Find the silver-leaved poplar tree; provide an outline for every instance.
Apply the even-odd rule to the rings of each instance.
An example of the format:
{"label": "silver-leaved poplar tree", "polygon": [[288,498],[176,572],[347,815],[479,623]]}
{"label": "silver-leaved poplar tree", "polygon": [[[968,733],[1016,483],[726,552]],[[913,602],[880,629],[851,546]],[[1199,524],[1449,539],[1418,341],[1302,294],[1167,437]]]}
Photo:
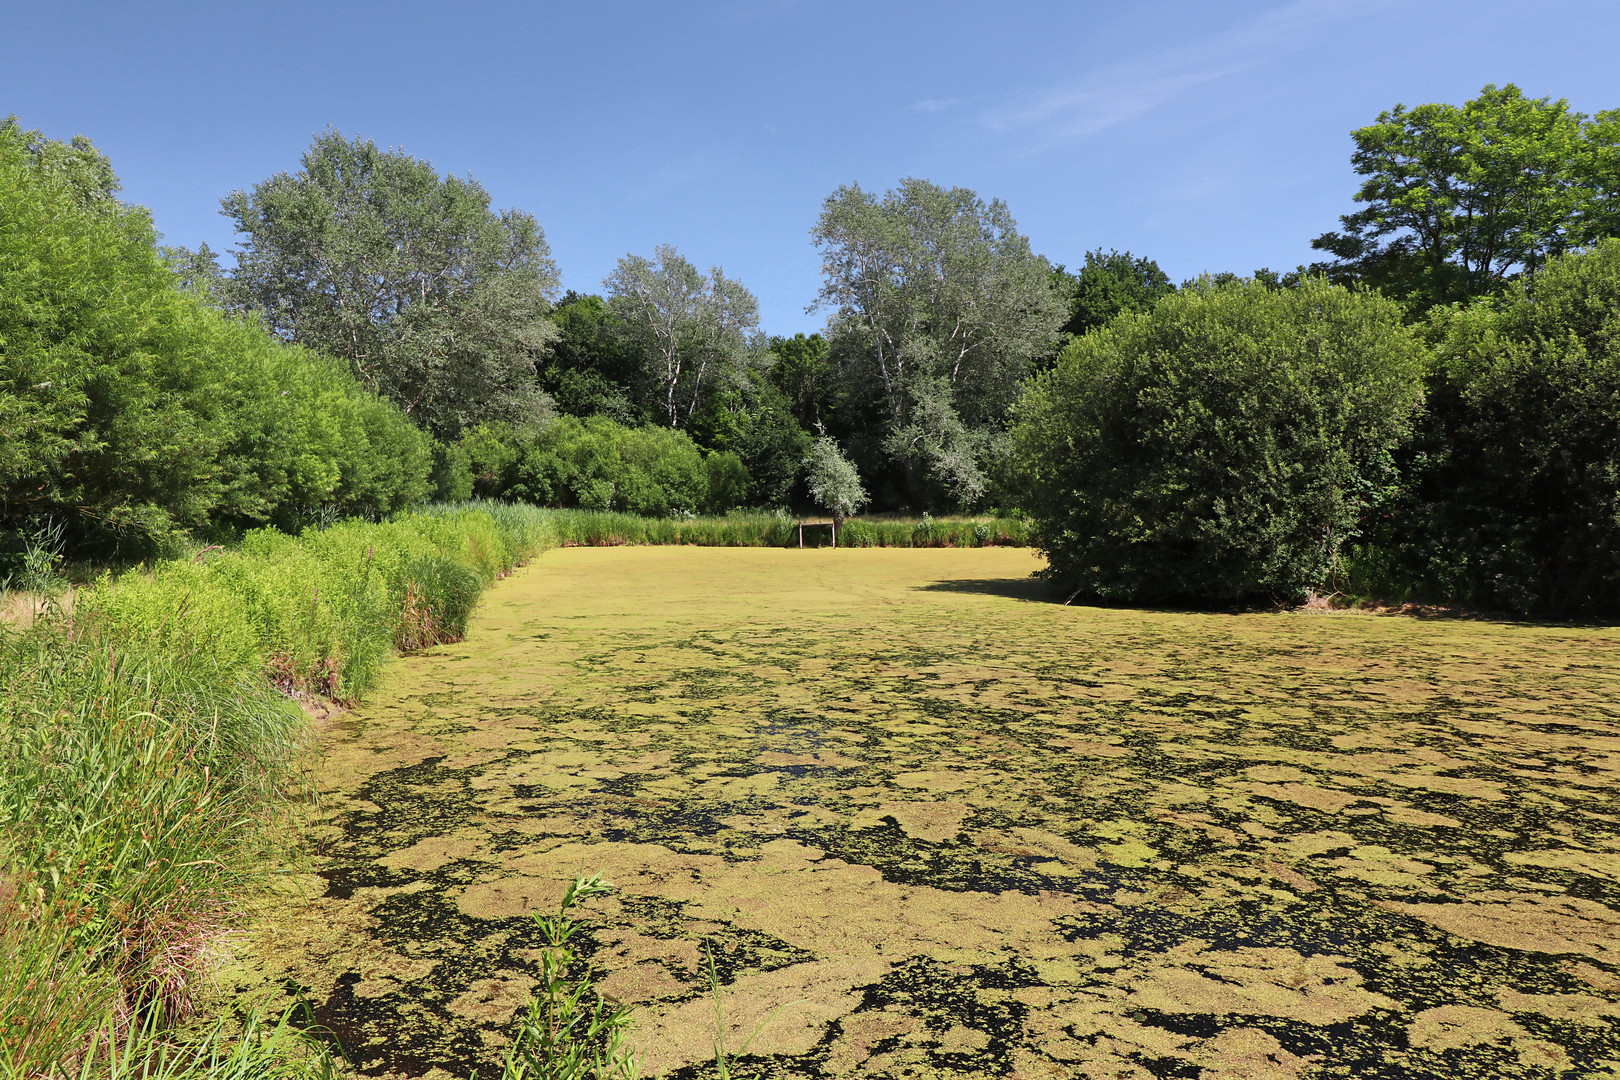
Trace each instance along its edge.
{"label": "silver-leaved poplar tree", "polygon": [[821,252],[824,283],[813,309],[829,309],[829,332],[856,368],[845,376],[850,386],[873,386],[880,395],[885,426],[883,447],[903,470],[913,504],[925,504],[924,484],[942,487],[962,506],[981,500],[988,486],[986,463],[1003,440],[1007,412],[1035,358],[1050,353],[1067,313],[1065,299],[1053,286],[1048,261],[1032,252],[1003,201],[984,202],[969,188],[945,189],[921,179],[907,179],[881,197],[855,186],[840,187],[825,202],[811,236]]}
{"label": "silver-leaved poplar tree", "polygon": [[814,440],[804,462],[808,487],[814,501],[832,514],[836,527],[841,528],[845,519],[857,513],[868,501],[868,496],[861,482],[857,468],[844,454],[836,441],[829,436],[823,435]]}
{"label": "silver-leaved poplar tree", "polygon": [[429,162],[330,129],[314,140],[296,172],[284,172],[223,199],[223,211],[242,237],[235,264],[218,289],[226,306],[260,315],[270,330],[286,340],[344,359],[361,381],[443,439],[482,421],[528,421],[546,416],[550,404],[536,385],[536,365],[558,333],[548,314],[560,280],[542,230],[531,215],[517,210],[492,211],[490,196],[475,179],[440,175]]}
{"label": "silver-leaved poplar tree", "polygon": [[631,253],[620,259],[614,271],[604,281],[611,310],[624,321],[625,331],[643,358],[646,385],[657,389],[656,407],[671,428],[681,428],[691,419],[705,396],[719,381],[746,379],[750,341],[759,324],[757,299],[738,280],[727,278],[718,266],[703,274],[672,245],[659,245],[652,260]]}

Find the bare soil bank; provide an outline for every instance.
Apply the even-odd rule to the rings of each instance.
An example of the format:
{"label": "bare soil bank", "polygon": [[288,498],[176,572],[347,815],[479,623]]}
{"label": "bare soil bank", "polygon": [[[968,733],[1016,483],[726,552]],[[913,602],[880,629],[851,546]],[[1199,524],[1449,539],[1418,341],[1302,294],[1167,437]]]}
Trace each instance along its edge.
{"label": "bare soil bank", "polygon": [[1046,601],[1027,550],[577,549],[550,552],[491,592],[468,640],[398,664],[371,705],[332,724],[322,771],[328,798],[317,869],[263,927],[226,989],[267,999],[302,990],[369,1074],[487,1071],[537,971],[529,912],[551,907],[573,874],[601,870],[621,891],[593,908],[588,946],[606,992],[642,1004],[638,1038],[651,1072],[712,1073],[713,1004],[698,968],[705,944],[716,950],[732,1047],[764,1023],[752,1050],[770,1075],[1221,1077],[1448,1077],[1601,1075],[1620,1059],[1620,632],[1324,613],[1209,615],[1063,607]]}

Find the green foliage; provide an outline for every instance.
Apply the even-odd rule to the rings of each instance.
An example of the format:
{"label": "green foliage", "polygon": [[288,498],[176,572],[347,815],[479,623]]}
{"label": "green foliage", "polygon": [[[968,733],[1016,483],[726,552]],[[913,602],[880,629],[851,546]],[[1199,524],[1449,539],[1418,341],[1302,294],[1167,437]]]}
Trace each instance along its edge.
{"label": "green foliage", "polygon": [[454,438],[465,427],[485,421],[529,421],[546,415],[550,405],[535,383],[536,366],[557,331],[546,315],[558,276],[542,231],[532,216],[515,210],[492,212],[488,193],[475,180],[437,174],[430,163],[330,129],[314,140],[296,173],[280,173],[221,203],[243,238],[238,261],[223,285],[224,298],[235,309],[257,313],[282,338],[343,359],[362,382],[440,438]]}
{"label": "green foliage", "polygon": [[1498,302],[1435,312],[1430,325],[1437,342],[1428,414],[1411,451],[1406,497],[1393,508],[1382,543],[1418,589],[1431,596],[1517,612],[1587,613],[1620,611],[1620,240],[1609,240],[1584,253],[1550,259],[1534,278],[1513,283]]}
{"label": "green foliage", "polygon": [[[731,505],[784,506],[792,502],[802,460],[811,440],[809,434],[796,422],[783,395],[767,377],[775,370],[769,367],[761,378],[756,368],[748,377],[710,394],[685,429],[699,445],[711,451],[735,453],[747,472],[746,488]],[[768,363],[772,353],[754,355],[753,360]]]}
{"label": "green foliage", "polygon": [[809,489],[815,502],[829,511],[837,524],[856,513],[869,499],[856,468],[844,454],[835,440],[828,436],[819,436],[813,443],[804,463]]}
{"label": "green foliage", "polygon": [[1036,378],[1018,409],[1014,437],[1024,499],[1053,584],[1082,596],[1128,602],[1293,600],[1322,582],[1344,541],[1356,532],[1360,515],[1391,478],[1390,452],[1407,431],[1421,392],[1421,348],[1390,301],[1313,279],[1279,292],[1250,281],[1220,287],[1205,282],[1164,298],[1148,313],[1124,316],[1067,346],[1054,370]]}
{"label": "green foliage", "polygon": [[461,442],[475,473],[474,490],[481,496],[521,500],[540,505],[623,511],[652,516],[696,513],[700,508],[720,513],[738,504],[748,488],[746,469],[735,454],[722,454],[723,461],[709,463],[687,433],[653,425],[629,428],[604,417],[581,418],[564,416],[547,425],[534,427],[482,426],[470,430]]}
{"label": "green foliage", "polygon": [[275,342],[260,329],[232,321],[181,290],[157,251],[147,215],[110,197],[117,184],[86,142],[66,149],[8,122],[0,126],[0,294],[0,530],[46,513],[69,523],[70,542],[159,547],[179,530],[222,523],[293,525],[315,513],[384,515],[426,497],[429,454],[427,440],[390,406],[360,388],[340,365]]}
{"label": "green foliage", "polygon": [[1409,110],[1401,105],[1380,114],[1375,124],[1351,132],[1357,147],[1350,160],[1364,181],[1354,198],[1366,208],[1342,217],[1343,231],[1324,234],[1312,243],[1338,260],[1328,268],[1336,277],[1359,279],[1422,308],[1495,292],[1516,273],[1533,271],[1551,255],[1613,234],[1620,219],[1620,194],[1612,170],[1620,145],[1620,111],[1590,117],[1569,110],[1566,100],[1527,99],[1515,85],[1489,86],[1462,107],[1430,103]]}
{"label": "green foliage", "polygon": [[817,305],[834,310],[830,323],[847,397],[872,403],[868,416],[846,418],[876,429],[871,445],[902,471],[908,499],[914,506],[943,500],[969,506],[985,497],[994,438],[1032,362],[1050,351],[1064,318],[1064,299],[1053,289],[1047,261],[1033,254],[1002,201],[986,204],[967,188],[942,189],[924,180],[907,179],[880,199],[856,186],[841,187],[826,200],[812,235],[822,254],[824,282]]}
{"label": "green foliage", "polygon": [[83,142],[70,151],[8,121],[0,127],[0,393],[0,510],[11,520],[64,509],[115,525],[166,531],[174,521],[199,522],[221,494],[214,463],[225,434],[214,374],[194,331],[201,316],[174,291],[171,276],[156,254],[151,223],[144,211],[119,204],[109,192],[87,196],[81,182],[105,161]]}
{"label": "green foliage", "polygon": [[230,406],[227,413],[230,435],[218,455],[225,489],[213,517],[242,526],[272,523],[284,529],[296,529],[309,522],[355,516],[380,518],[420,504],[433,492],[435,461],[432,441],[386,402],[360,387],[340,363],[319,355],[273,343],[259,328],[212,316],[219,332],[212,343],[215,359],[233,363]]}
{"label": "green foliage", "polygon": [[611,311],[603,297],[568,292],[551,314],[559,333],[542,366],[540,384],[554,398],[560,412],[577,416],[601,415],[628,425],[653,418],[653,414],[637,403],[648,400],[642,358],[623,319]]}
{"label": "green foliage", "polygon": [[749,472],[738,455],[729,451],[715,451],[706,456],[705,463],[707,493],[704,500],[704,511],[710,513],[723,513],[741,504],[748,494],[750,477]]}
{"label": "green foliage", "polygon": [[833,412],[835,372],[831,363],[828,342],[819,334],[806,335],[799,333],[792,338],[770,337],[768,346],[775,359],[767,374],[768,381],[780,390],[793,417],[804,430],[812,431],[832,420]]}
{"label": "green foliage", "polygon": [[654,261],[633,254],[623,257],[603,284],[609,293],[609,310],[621,321],[624,338],[633,345],[641,361],[639,382],[647,389],[646,410],[671,428],[685,427],[712,389],[745,378],[749,349],[748,337],[758,328],[758,301],[738,280],[726,278],[719,267],[711,267],[706,277],[671,245],[658,245]]}
{"label": "green foliage", "polygon": [[582,970],[583,960],[569,944],[580,925],[569,913],[578,902],[610,893],[613,888],[598,875],[577,878],[567,887],[556,914],[533,916],[544,943],[540,958],[541,971],[539,987],[519,1021],[518,1032],[503,1060],[502,1080],[633,1080],[640,1075],[636,1059],[625,1044],[633,1015],[629,1006],[609,1004],[592,986]]}
{"label": "green foliage", "polygon": [[1153,260],[1115,251],[1103,252],[1101,248],[1085,254],[1085,263],[1076,275],[1068,275],[1062,266],[1054,268],[1053,274],[1069,298],[1069,319],[1061,328],[1064,334],[1081,335],[1103,326],[1121,313],[1138,313],[1150,309],[1157,300],[1176,289],[1168,277]]}
{"label": "green foliage", "polygon": [[454,443],[448,444],[436,441],[433,446],[434,462],[431,479],[434,502],[464,502],[472,497],[476,478],[471,457],[462,445]]}

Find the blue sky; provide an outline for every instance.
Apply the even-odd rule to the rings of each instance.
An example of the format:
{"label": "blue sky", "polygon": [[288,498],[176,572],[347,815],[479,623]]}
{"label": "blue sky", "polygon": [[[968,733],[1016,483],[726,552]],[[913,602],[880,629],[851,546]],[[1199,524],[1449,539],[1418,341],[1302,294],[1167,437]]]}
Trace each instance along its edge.
{"label": "blue sky", "polygon": [[1515,82],[1531,95],[1564,98],[1583,111],[1620,107],[1620,4],[1590,0],[1192,2],[1092,3],[813,2],[797,0],[637,3],[11,3],[6,4],[0,109],[59,139],[83,132],[111,156],[130,200],[148,206],[169,242],[229,249],[234,239],[217,200],[279,171],[295,169],[313,134],[330,125],[431,160],[441,172],[472,173],[501,205],[533,211],[545,228],[567,288],[595,292],[619,256],[671,242],[699,265],[719,264],[760,296],[763,328],[778,334],[819,329],[824,316],[804,312],[819,287],[819,261],[807,235],[825,196],[850,181],[881,192],[910,175],[1004,199],[1037,251],[1072,266],[1097,246],[1153,257],[1177,281],[1206,270],[1286,269],[1313,258],[1308,242],[1353,207],[1348,132],[1398,102],[1465,101],[1487,83]]}

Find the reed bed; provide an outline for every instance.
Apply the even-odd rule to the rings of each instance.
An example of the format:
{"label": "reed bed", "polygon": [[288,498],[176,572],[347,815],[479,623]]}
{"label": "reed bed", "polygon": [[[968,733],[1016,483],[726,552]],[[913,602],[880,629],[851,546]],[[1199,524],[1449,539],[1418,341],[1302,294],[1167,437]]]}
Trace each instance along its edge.
{"label": "reed bed", "polygon": [[77,595],[71,614],[59,609],[22,627],[0,627],[0,1077],[320,1076],[333,1068],[324,1050],[286,1020],[260,1017],[194,1029],[204,985],[225,939],[276,857],[293,840],[289,810],[305,795],[300,766],[311,724],[291,696],[359,697],[372,687],[389,652],[459,638],[481,590],[553,540],[541,512],[524,507],[445,507],[381,524],[350,522],[294,538],[270,531],[250,533],[239,546],[103,578]]}
{"label": "reed bed", "polygon": [[[723,516],[683,518],[649,518],[623,513],[576,510],[542,510],[545,523],[561,544],[578,546],[663,545],[789,547],[798,545],[798,518],[779,512],[739,511]],[[865,547],[950,547],[1027,546],[1027,524],[1019,519],[979,518],[932,518],[925,515],[922,519],[886,518],[851,518],[838,531],[838,546]],[[827,546],[831,543],[830,530],[818,529],[805,532],[805,545]]]}

